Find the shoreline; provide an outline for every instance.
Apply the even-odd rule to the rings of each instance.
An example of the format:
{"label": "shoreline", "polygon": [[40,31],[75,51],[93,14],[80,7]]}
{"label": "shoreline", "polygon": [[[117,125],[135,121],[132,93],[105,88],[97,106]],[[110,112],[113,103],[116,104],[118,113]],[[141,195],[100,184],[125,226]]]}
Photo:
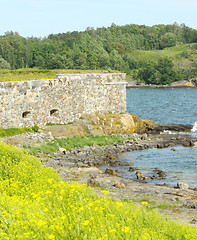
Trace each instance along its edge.
{"label": "shoreline", "polygon": [[154,87],[146,86],[140,87],[134,86],[136,87],[132,86],[129,86],[125,88],[128,89],[197,89],[197,87],[164,87],[160,86],[158,87]]}
{"label": "shoreline", "polygon": [[189,88],[197,88],[197,78],[193,78],[188,81],[186,80],[182,80],[170,83],[170,84],[163,85],[149,84],[142,83],[135,80],[132,81],[128,79],[127,89],[128,88],[159,88],[168,89],[173,88],[177,89],[178,88],[182,89]]}
{"label": "shoreline", "polygon": [[[165,185],[155,185],[147,183],[145,180],[137,180],[122,178],[116,171],[106,172],[100,170],[98,166],[107,165],[110,170],[110,165],[118,164],[122,164],[121,162],[115,160],[120,153],[131,151],[137,151],[150,148],[163,148],[181,145],[188,147],[193,146],[197,139],[187,134],[175,134],[163,133],[164,130],[185,131],[190,131],[193,125],[180,125],[172,124],[170,125],[160,125],[149,132],[141,134],[128,134],[124,136],[135,136],[135,138],[131,140],[127,140],[122,143],[114,143],[110,145],[103,146],[99,146],[95,144],[92,146],[86,146],[82,148],[77,147],[69,151],[59,148],[59,151],[53,153],[39,152],[39,157],[43,164],[45,166],[53,168],[62,178],[65,182],[75,182],[84,183],[93,188],[98,195],[102,195],[102,190],[104,189],[108,191],[108,196],[114,199],[125,201],[132,200],[134,204],[139,205],[143,202],[147,202],[148,206],[159,211],[162,215],[171,217],[183,223],[191,224],[193,226],[197,226],[197,216],[196,212],[197,208],[197,188],[188,188],[187,184],[179,184],[179,186],[172,187]],[[22,136],[17,136],[22,138],[23,142],[29,140],[33,142],[39,141],[41,142],[47,139],[50,140],[49,136],[45,133],[26,134],[26,139]],[[9,142],[9,139],[14,137],[10,137],[4,140]]]}
{"label": "shoreline", "polygon": [[[197,226],[196,210],[197,208],[197,188],[188,188],[187,184],[183,184],[181,183],[177,186],[172,187],[167,185],[155,185],[147,183],[143,180],[136,180],[123,178],[115,171],[104,172],[98,168],[104,164],[109,166],[114,164],[114,162],[119,153],[130,151],[135,151],[154,147],[159,148],[180,145],[186,146],[188,143],[197,142],[197,140],[188,135],[162,134],[140,134],[136,140],[129,140],[121,144],[117,144],[107,145],[102,147],[96,146],[81,148],[76,148],[69,152],[57,151],[52,157],[42,158],[44,164],[49,167],[53,167],[62,177],[66,181],[84,183],[94,188],[97,193],[101,195],[101,190],[105,189],[110,192],[108,195],[113,199],[125,200],[130,199],[137,205],[141,204],[141,201],[147,201],[148,205],[158,210],[165,216],[167,215],[179,221]],[[160,209],[159,205],[168,207],[165,207]],[[122,163],[117,161],[117,165]]]}
{"label": "shoreline", "polygon": [[[86,168],[95,167],[110,175],[117,176],[126,179],[125,177],[118,174],[119,170],[114,168],[114,167],[118,168],[118,166],[130,166],[130,164],[122,161],[118,160],[118,155],[122,153],[136,151],[153,148],[157,148],[158,149],[172,147],[172,151],[174,146],[182,145],[184,147],[190,147],[194,146],[197,141],[197,138],[187,135],[171,134],[135,134],[135,140],[127,140],[121,143],[114,143],[110,145],[102,146],[95,145],[91,146],[86,146],[82,148],[76,147],[70,151],[66,151],[65,149],[61,149],[47,156],[51,156],[47,160],[43,159],[43,160],[49,167],[58,166],[65,167],[69,169]],[[136,175],[136,179],[130,179],[130,180],[142,182],[147,183],[146,180],[151,177],[144,176],[140,178]],[[165,179],[166,174],[162,170],[161,171],[165,175],[161,176],[155,176],[153,180],[158,180],[158,182],[151,185],[159,185],[159,179]],[[130,172],[135,173],[139,170],[143,172],[143,170],[134,168]],[[197,191],[196,187],[187,186],[187,188]],[[164,183],[160,186],[167,186],[169,185]],[[110,169],[107,173],[106,169]]]}
{"label": "shoreline", "polygon": [[156,85],[150,86],[151,85],[140,86],[136,85],[138,86],[128,86],[127,84],[126,89],[136,89],[140,88],[145,89],[197,89],[197,86],[160,86]]}

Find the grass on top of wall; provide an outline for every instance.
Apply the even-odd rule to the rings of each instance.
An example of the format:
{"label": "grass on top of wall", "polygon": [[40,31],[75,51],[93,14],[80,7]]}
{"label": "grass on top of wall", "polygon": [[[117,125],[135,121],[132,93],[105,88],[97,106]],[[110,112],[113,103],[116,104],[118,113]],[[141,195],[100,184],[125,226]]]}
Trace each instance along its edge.
{"label": "grass on top of wall", "polygon": [[183,225],[167,219],[160,217],[158,212],[150,210],[146,203],[142,202],[142,207],[137,207],[133,205],[131,201],[125,202],[111,200],[107,195],[108,191],[102,190],[103,196],[96,195],[92,189],[84,184],[63,182],[54,170],[43,166],[37,158],[25,154],[21,149],[9,146],[2,142],[0,142],[0,209],[0,239],[8,239],[6,240],[19,239],[24,240],[31,239],[56,240],[65,239],[69,240],[74,239],[87,240],[120,240],[131,239],[136,240],[165,239],[178,239],[193,240],[197,239],[197,228]]}
{"label": "grass on top of wall", "polygon": [[[25,69],[10,70],[4,69],[0,69],[0,82],[12,81],[16,81],[35,80],[43,80],[52,79],[56,78],[56,74],[97,74],[102,72],[103,73],[105,72],[106,74],[106,71],[98,70],[79,70],[63,69],[59,69],[49,70],[33,68],[23,68]],[[111,72],[115,72],[117,71],[113,71]]]}

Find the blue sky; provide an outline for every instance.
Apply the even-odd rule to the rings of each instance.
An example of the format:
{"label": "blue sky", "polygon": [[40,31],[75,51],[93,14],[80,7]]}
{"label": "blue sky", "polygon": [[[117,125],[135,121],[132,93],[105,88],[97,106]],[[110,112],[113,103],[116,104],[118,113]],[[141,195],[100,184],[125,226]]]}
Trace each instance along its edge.
{"label": "blue sky", "polygon": [[42,37],[47,36],[52,33],[60,33],[70,31],[82,31],[89,27],[107,27],[114,23],[117,25],[136,24],[144,24],[150,26],[157,24],[172,24],[176,22],[180,24],[183,23],[192,28],[197,29],[197,0],[0,0],[0,35],[3,35],[7,31],[14,31],[25,37]]}

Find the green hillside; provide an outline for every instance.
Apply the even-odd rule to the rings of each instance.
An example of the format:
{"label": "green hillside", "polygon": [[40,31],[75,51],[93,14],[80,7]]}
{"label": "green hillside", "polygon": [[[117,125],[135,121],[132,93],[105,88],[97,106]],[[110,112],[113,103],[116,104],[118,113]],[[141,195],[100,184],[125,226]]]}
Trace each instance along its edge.
{"label": "green hillside", "polygon": [[[196,77],[197,67],[196,56],[197,44],[197,30],[190,28],[183,24],[179,25],[175,23],[171,25],[157,25],[150,27],[143,25],[137,25],[133,24],[122,26],[118,26],[114,24],[107,28],[104,27],[95,29],[88,27],[84,32],[76,32],[78,31],[56,34],[52,34],[44,38],[25,38],[14,32],[8,32],[0,37],[0,69],[20,69],[33,68],[45,70],[63,69],[90,70],[94,71],[97,70],[107,71],[116,70],[124,72],[131,75],[135,79],[149,83],[164,84],[161,76],[165,70],[169,73],[164,78],[170,78],[166,81],[168,82]],[[157,72],[151,72],[147,80],[143,75],[143,71],[147,66],[151,68],[157,69]],[[52,75],[46,76],[46,71],[42,78],[49,77]]]}
{"label": "green hillside", "polygon": [[135,67],[129,72],[133,79],[141,81],[146,83],[159,84],[166,84],[170,83],[174,81],[183,80],[188,80],[193,77],[197,77],[197,44],[178,44],[178,45],[160,50],[146,50],[148,51],[140,50],[136,50],[132,52],[132,56],[134,63]]}

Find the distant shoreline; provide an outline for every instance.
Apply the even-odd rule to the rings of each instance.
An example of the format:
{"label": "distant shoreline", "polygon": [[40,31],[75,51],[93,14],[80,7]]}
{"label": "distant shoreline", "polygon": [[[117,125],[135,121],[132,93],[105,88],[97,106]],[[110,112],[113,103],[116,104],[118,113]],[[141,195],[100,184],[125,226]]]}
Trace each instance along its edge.
{"label": "distant shoreline", "polygon": [[125,88],[130,89],[142,88],[147,89],[157,89],[155,88],[162,89],[160,88],[165,89],[176,89],[174,88],[179,89],[197,89],[197,86],[156,86],[158,85],[154,86],[146,85],[144,86],[128,86]]}
{"label": "distant shoreline", "polygon": [[151,84],[147,84],[136,81],[127,81],[128,83],[126,87],[129,88],[162,88],[166,89],[173,88],[179,88],[183,89],[188,88],[197,88],[197,78],[193,78],[188,81],[184,80],[182,80],[170,83],[171,84],[161,85]]}

